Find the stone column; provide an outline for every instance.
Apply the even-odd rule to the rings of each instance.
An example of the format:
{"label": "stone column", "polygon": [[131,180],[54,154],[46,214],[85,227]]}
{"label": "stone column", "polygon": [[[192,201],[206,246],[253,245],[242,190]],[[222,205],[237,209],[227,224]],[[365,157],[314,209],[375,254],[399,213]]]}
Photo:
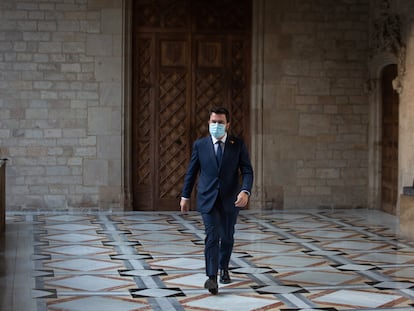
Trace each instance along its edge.
{"label": "stone column", "polygon": [[412,87],[414,84],[414,33],[411,33],[407,41],[407,46],[405,62],[406,69],[403,80],[401,81],[400,104],[399,151],[399,164],[400,178],[399,182],[400,186],[399,189],[405,186],[409,186],[413,184],[414,174],[414,96],[414,88]]}
{"label": "stone column", "polygon": [[368,142],[369,147],[368,150],[369,153],[368,158],[369,162],[368,171],[368,198],[367,200],[368,208],[376,209],[380,207],[381,201],[381,123],[381,117],[382,115],[380,101],[381,103],[381,98],[378,75],[375,70],[371,75],[373,77],[367,82],[367,86],[369,105],[369,117],[370,115]]}
{"label": "stone column", "polygon": [[263,55],[264,33],[264,15],[263,11],[264,7],[264,0],[253,1],[253,14],[252,55],[252,81],[251,114],[251,131],[252,135],[251,150],[251,159],[254,170],[255,178],[254,187],[252,195],[250,207],[253,208],[259,209],[263,208],[265,204],[263,180],[263,94],[263,69],[264,62]]}

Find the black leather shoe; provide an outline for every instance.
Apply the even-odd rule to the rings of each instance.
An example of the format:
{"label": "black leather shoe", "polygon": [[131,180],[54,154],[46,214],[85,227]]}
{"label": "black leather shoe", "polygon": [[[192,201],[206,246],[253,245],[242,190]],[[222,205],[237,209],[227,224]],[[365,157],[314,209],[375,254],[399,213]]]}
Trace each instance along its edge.
{"label": "black leather shoe", "polygon": [[220,283],[224,284],[228,284],[231,283],[231,279],[229,275],[229,271],[227,270],[221,270],[220,275]]}
{"label": "black leather shoe", "polygon": [[208,289],[208,290],[211,294],[216,295],[218,294],[218,286],[217,282],[216,277],[209,277],[209,279],[207,279],[204,285],[204,288]]}

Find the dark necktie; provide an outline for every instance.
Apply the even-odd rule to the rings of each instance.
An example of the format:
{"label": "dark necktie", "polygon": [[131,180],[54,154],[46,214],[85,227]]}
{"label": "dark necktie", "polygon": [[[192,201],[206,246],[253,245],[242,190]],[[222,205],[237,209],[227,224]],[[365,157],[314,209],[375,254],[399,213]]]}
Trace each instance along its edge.
{"label": "dark necktie", "polygon": [[217,146],[216,157],[218,165],[222,164],[221,163],[222,157],[222,146],[221,148],[222,141],[218,141],[216,142]]}

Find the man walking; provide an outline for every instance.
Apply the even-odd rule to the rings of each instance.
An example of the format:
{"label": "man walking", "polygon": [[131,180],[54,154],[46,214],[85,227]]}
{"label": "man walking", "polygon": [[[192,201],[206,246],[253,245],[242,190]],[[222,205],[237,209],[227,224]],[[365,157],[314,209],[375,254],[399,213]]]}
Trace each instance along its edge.
{"label": "man walking", "polygon": [[239,138],[228,135],[230,124],[230,118],[228,110],[222,107],[211,109],[208,120],[210,136],[199,139],[193,143],[191,158],[185,177],[180,204],[182,213],[190,211],[190,196],[198,175],[197,198],[197,209],[201,214],[205,229],[205,246],[204,250],[207,280],[203,286],[213,294],[218,294],[217,276],[220,269],[220,283],[226,284],[231,282],[229,271],[229,263],[234,243],[234,234],[239,208],[245,207],[248,203],[253,181],[253,171],[247,149],[243,141]]}

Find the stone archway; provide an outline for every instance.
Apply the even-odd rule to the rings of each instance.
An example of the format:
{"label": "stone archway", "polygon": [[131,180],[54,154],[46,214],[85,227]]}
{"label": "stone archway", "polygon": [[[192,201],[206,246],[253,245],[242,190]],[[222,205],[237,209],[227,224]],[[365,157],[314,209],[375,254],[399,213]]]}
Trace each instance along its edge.
{"label": "stone archway", "polygon": [[382,129],[381,142],[381,210],[394,215],[396,214],[397,203],[398,199],[398,149],[399,127],[399,96],[393,84],[398,74],[397,65],[395,64],[384,67],[381,73],[381,106],[382,112],[381,125]]}
{"label": "stone archway", "polygon": [[[369,75],[367,87],[370,111],[369,130],[369,159],[368,202],[368,208],[378,209],[381,205],[382,163],[382,142],[383,122],[381,76],[384,68],[391,65],[397,65],[397,76],[392,82],[392,87],[399,95],[402,91],[403,79],[405,71],[405,46],[402,41],[402,28],[399,15],[393,13],[390,1],[382,1],[380,6],[378,2],[374,0],[371,2],[372,26],[370,36],[371,58],[369,64]],[[401,165],[399,160],[398,162],[397,191],[402,188],[401,183]],[[394,212],[398,215],[398,200]],[[401,153],[400,145],[397,153]]]}
{"label": "stone archway", "polygon": [[370,78],[366,84],[367,89],[370,109],[369,114],[370,118],[369,123],[369,159],[368,202],[368,207],[374,209],[378,209],[381,204],[381,165],[382,159],[381,155],[382,133],[382,101],[380,81],[381,73],[384,68],[389,65],[397,64],[398,60],[396,56],[390,53],[380,53],[373,57],[370,64]]}

